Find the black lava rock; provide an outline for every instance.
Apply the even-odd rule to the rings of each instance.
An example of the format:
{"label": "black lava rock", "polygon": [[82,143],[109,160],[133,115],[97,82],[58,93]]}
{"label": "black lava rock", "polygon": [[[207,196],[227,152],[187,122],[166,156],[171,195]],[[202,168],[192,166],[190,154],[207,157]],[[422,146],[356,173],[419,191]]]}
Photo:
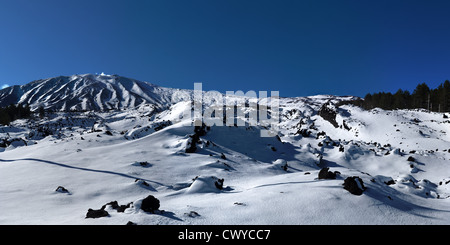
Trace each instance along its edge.
{"label": "black lava rock", "polygon": [[186,146],[185,152],[188,153],[195,153],[197,149],[196,145],[197,143],[200,139],[198,134],[194,134],[189,136],[191,138],[187,140],[189,141],[188,142]]}
{"label": "black lava rock", "polygon": [[125,210],[126,209],[130,207],[132,203],[133,202],[126,204],[128,205],[119,205],[117,201],[113,201],[108,203],[104,205],[103,205],[101,209],[105,209],[107,205],[110,205],[112,209],[118,210],[116,211],[118,212],[124,212]]}
{"label": "black lava rock", "polygon": [[296,134],[299,134],[303,136],[301,137],[309,137],[311,135],[311,131],[310,131],[306,129],[301,129],[299,130],[298,130]]}
{"label": "black lava rock", "polygon": [[323,119],[329,122],[336,128],[340,127],[336,121],[337,110],[334,104],[330,101],[329,101],[322,105],[323,106],[319,109],[318,113]]}
{"label": "black lava rock", "polygon": [[327,167],[325,167],[323,168],[319,171],[318,178],[321,179],[336,179],[336,172],[327,171],[330,169]]}
{"label": "black lava rock", "polygon": [[102,209],[97,210],[89,209],[88,210],[87,215],[86,213],[86,218],[97,218],[109,216],[109,213],[102,208]]}
{"label": "black lava rock", "polygon": [[160,206],[160,201],[152,195],[149,195],[142,201],[141,208],[143,211],[148,212],[154,213],[154,211],[158,210]]}
{"label": "black lava rock", "polygon": [[65,193],[69,193],[69,191],[65,188],[62,186],[58,186],[56,190],[55,189],[56,192]]}
{"label": "black lava rock", "polygon": [[194,133],[198,135],[198,136],[202,136],[206,135],[207,131],[207,127],[205,123],[202,122],[202,126],[195,126],[194,129]]}
{"label": "black lava rock", "polygon": [[223,188],[224,179],[222,178],[223,179],[218,179],[218,180],[214,182],[215,186],[217,189],[222,190]]}
{"label": "black lava rock", "polygon": [[344,181],[344,189],[348,190],[351,193],[355,195],[361,195],[366,189],[363,182],[361,178],[357,176],[352,176],[354,177],[347,177]]}

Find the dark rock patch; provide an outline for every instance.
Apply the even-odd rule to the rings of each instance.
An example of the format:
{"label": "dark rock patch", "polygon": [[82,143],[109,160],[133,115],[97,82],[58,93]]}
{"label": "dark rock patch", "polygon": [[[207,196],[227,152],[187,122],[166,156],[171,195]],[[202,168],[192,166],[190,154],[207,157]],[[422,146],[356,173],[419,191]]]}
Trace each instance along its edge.
{"label": "dark rock patch", "polygon": [[202,215],[198,214],[199,213],[195,211],[191,211],[188,213],[184,213],[185,216],[193,218],[201,216]]}
{"label": "dark rock patch", "polygon": [[197,146],[196,146],[200,139],[198,134],[192,134],[194,135],[190,135],[186,146],[185,153],[195,153],[197,149]]}
{"label": "dark rock patch", "polygon": [[334,104],[333,105],[331,101],[327,101],[329,102],[324,103],[318,112],[319,116],[320,116],[325,120],[329,122],[336,128],[340,127],[336,121],[337,110]]}
{"label": "dark rock patch", "polygon": [[348,130],[349,132],[351,130],[351,126],[350,128],[344,119],[343,121],[343,125],[344,129]]}
{"label": "dark rock patch", "polygon": [[295,133],[298,134],[299,134],[303,137],[309,137],[311,135],[311,131],[307,129],[300,129]]}
{"label": "dark rock patch", "polygon": [[145,180],[139,179],[135,179],[135,183],[136,183],[140,185],[147,186],[145,187],[150,187],[150,183],[149,185]]}
{"label": "dark rock patch", "polygon": [[336,179],[337,173],[339,172],[335,171],[336,172],[327,171],[330,169],[327,167],[322,168],[319,172],[318,177],[320,179]]}
{"label": "dark rock patch", "polygon": [[86,213],[86,218],[96,218],[105,217],[109,216],[109,213],[102,208],[102,209],[97,210],[89,209],[88,210],[87,215]]}
{"label": "dark rock patch", "polygon": [[214,183],[216,188],[220,190],[224,189],[223,188],[224,179],[223,178],[221,179],[217,179]]}
{"label": "dark rock patch", "polygon": [[344,189],[348,190],[351,194],[357,195],[361,195],[367,188],[365,187],[363,182],[361,178],[357,176],[353,176],[351,177],[347,177],[344,181],[344,185],[343,183]]}
{"label": "dark rock patch", "polygon": [[146,161],[141,161],[143,162],[137,162],[136,164],[141,166],[144,167],[149,167],[153,165],[151,164]]}
{"label": "dark rock patch", "polygon": [[65,188],[62,186],[58,186],[56,190],[55,189],[56,192],[65,193],[69,193],[69,191]]}
{"label": "dark rock patch", "polygon": [[384,181],[385,184],[387,185],[391,185],[395,184],[395,181],[392,179],[388,181]]}
{"label": "dark rock patch", "polygon": [[126,205],[119,205],[117,201],[113,201],[108,203],[104,205],[103,205],[101,209],[105,209],[106,207],[106,206],[110,205],[112,209],[114,209],[118,212],[124,212],[127,208],[131,207],[132,202],[131,202]]}
{"label": "dark rock patch", "polygon": [[172,121],[169,120],[165,121],[167,120],[163,120],[163,121],[157,124],[154,128],[155,131],[158,131],[164,129],[164,128],[169,126],[172,125]]}
{"label": "dark rock patch", "polygon": [[316,136],[316,139],[319,139],[320,136],[324,136],[325,137],[326,136],[326,132],[322,131],[320,132],[318,132]]}
{"label": "dark rock patch", "polygon": [[160,201],[152,195],[149,195],[142,201],[141,208],[143,211],[153,213],[159,209],[160,205]]}
{"label": "dark rock patch", "polygon": [[209,127],[207,127],[205,123],[203,123],[203,121],[201,126],[195,126],[194,129],[194,133],[198,135],[198,136],[202,136],[206,135],[206,134],[209,129]]}

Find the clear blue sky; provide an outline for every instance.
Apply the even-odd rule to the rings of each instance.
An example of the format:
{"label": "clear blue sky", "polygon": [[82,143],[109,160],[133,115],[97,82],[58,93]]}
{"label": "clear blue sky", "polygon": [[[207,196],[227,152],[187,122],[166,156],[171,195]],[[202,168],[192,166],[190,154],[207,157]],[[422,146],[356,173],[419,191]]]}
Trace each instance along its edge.
{"label": "clear blue sky", "polygon": [[93,0],[0,0],[0,84],[24,84],[33,80],[61,75],[96,73],[117,74],[154,83],[163,86],[193,89],[193,82],[202,82],[204,90],[280,91],[280,96],[302,96],[320,94],[351,95],[363,96],[369,92],[394,92],[399,88],[413,90],[418,83],[425,82],[433,88],[450,77],[450,1],[340,0],[323,1],[319,0],[306,1],[222,0],[161,0],[157,1]]}

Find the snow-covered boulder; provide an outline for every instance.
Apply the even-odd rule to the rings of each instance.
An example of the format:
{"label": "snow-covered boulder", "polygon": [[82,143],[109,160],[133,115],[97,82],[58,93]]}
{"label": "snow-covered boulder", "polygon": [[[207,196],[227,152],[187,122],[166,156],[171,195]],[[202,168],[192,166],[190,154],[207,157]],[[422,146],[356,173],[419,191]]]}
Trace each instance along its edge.
{"label": "snow-covered boulder", "polygon": [[277,159],[277,160],[273,162],[273,167],[276,169],[280,169],[286,171],[288,170],[288,165],[286,160],[282,159]]}
{"label": "snow-covered boulder", "polygon": [[219,179],[218,177],[212,176],[197,176],[194,180],[194,181],[191,185],[187,190],[186,193],[203,193],[214,192],[218,193],[219,192],[223,189],[223,185],[224,179]]}

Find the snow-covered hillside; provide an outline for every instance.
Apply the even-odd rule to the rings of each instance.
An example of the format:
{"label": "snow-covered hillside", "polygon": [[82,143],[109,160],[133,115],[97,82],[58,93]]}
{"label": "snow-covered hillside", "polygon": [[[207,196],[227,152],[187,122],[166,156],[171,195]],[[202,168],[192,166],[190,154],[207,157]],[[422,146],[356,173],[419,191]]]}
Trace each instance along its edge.
{"label": "snow-covered hillside", "polygon": [[101,111],[136,107],[143,104],[151,104],[162,107],[171,102],[173,92],[181,90],[168,88],[160,87],[150,83],[115,75],[102,75],[85,74],[83,75],[63,76],[39,80],[21,86],[17,85],[0,90],[0,106],[6,106],[12,103],[29,104],[33,109],[42,106],[47,109],[59,111],[80,110],[89,111],[94,110]]}
{"label": "snow-covered hillside", "polygon": [[[79,75],[41,81],[8,90],[10,94],[21,91],[20,101],[36,105],[40,103],[62,109],[77,107],[77,103],[71,104],[72,95],[64,95],[64,90],[79,91],[78,98],[90,109],[118,108],[123,110],[48,113],[44,118],[21,119],[0,128],[0,201],[0,224],[126,224],[130,221],[137,224],[450,224],[450,126],[449,113],[432,113],[422,110],[402,110],[386,111],[379,109],[368,111],[344,103],[354,97],[318,96],[291,98],[280,98],[280,121],[278,137],[260,137],[261,126],[186,126],[191,120],[182,116],[194,104],[189,101],[169,103],[170,90],[118,77],[112,80],[106,79],[94,89],[86,84],[78,84]],[[159,211],[144,211],[145,200],[150,194],[160,201]],[[353,194],[342,184],[357,175],[363,182],[355,182],[362,195]],[[86,218],[89,209],[106,211],[105,217]],[[245,97],[237,108],[248,112]],[[119,212],[113,201],[124,208]],[[59,81],[72,81],[59,87]],[[158,89],[157,95],[148,95]]]}

